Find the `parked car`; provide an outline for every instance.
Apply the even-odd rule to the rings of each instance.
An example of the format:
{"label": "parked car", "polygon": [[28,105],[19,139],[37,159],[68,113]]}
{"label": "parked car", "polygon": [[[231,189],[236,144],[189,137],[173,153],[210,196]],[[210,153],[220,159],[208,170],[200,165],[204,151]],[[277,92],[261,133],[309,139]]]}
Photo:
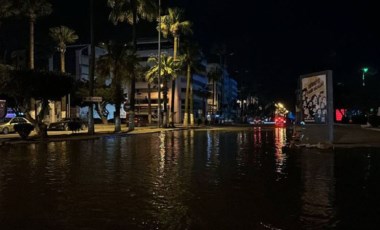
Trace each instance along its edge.
{"label": "parked car", "polygon": [[257,125],[263,124],[263,122],[261,118],[259,117],[254,117],[256,118],[251,118],[249,121],[250,124]]}
{"label": "parked car", "polygon": [[[147,115],[139,115],[135,114],[134,119],[134,126],[137,127],[145,126],[148,122],[148,118]],[[127,116],[125,120],[127,126],[129,126],[129,117],[127,113]]]}
{"label": "parked car", "polygon": [[69,125],[70,122],[79,122],[80,124],[80,129],[83,130],[86,128],[87,128],[87,122],[84,120],[80,118],[63,118],[62,120],[55,122],[50,123],[48,127],[48,130],[61,130],[66,131],[70,130]]}
{"label": "parked car", "polygon": [[10,133],[15,132],[14,126],[17,124],[27,123],[32,124],[26,118],[22,117],[16,117],[12,118],[7,122],[0,124],[0,133],[6,134]]}

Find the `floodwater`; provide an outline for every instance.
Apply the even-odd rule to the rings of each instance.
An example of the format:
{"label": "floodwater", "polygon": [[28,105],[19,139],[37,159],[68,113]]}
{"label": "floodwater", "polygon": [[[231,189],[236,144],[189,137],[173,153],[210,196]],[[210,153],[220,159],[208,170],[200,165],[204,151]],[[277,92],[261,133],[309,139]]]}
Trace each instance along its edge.
{"label": "floodwater", "polygon": [[286,130],[282,128],[263,129],[258,127],[250,130],[220,131],[172,131],[150,134],[108,137],[95,140],[88,140],[0,146],[0,229],[138,229],[350,229],[372,229],[380,225],[380,150],[368,148],[337,149],[333,150],[302,149],[292,150],[282,148],[286,142]]}

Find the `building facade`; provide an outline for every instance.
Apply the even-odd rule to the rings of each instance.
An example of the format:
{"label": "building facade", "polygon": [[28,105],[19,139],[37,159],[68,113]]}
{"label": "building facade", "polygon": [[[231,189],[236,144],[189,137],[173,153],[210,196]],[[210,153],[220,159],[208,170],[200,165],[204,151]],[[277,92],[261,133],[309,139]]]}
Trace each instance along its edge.
{"label": "building facade", "polygon": [[[193,113],[196,120],[205,118],[212,113],[222,115],[226,118],[233,117],[233,108],[232,104],[236,102],[237,94],[237,82],[224,70],[223,77],[223,81],[216,82],[215,95],[210,90],[210,84],[205,74],[192,73],[193,107]],[[67,47],[66,56],[66,72],[73,74],[77,80],[89,80],[89,65],[90,45],[85,44],[83,45],[73,45]],[[139,79],[136,83],[135,108],[135,115],[146,118],[148,117],[148,94],[150,93],[151,108],[154,119],[157,117],[158,105],[158,87],[157,83],[151,83],[149,86],[147,81],[143,79]],[[182,123],[184,115],[186,90],[186,75],[179,75],[174,81],[175,83],[174,92],[169,82],[168,87],[168,109],[169,115],[174,123]],[[157,39],[140,39],[138,42],[138,48],[137,55],[142,66],[148,66],[147,60],[150,57],[158,55],[158,44]],[[129,105],[130,85],[125,85],[124,92],[126,96],[126,100],[121,109],[121,119],[126,118]],[[82,108],[70,106],[70,116],[75,117],[87,117],[88,111],[87,107]],[[169,55],[173,55],[173,44],[168,40],[161,40],[161,52]],[[49,70],[54,70],[59,68],[59,55],[52,57],[49,61]],[[109,114],[107,119],[113,119],[114,105],[110,104],[106,108]],[[106,50],[96,47],[96,58],[102,55],[106,54]],[[213,107],[209,95],[214,95],[214,106]],[[163,100],[161,91],[161,111],[163,111]],[[174,104],[174,114],[170,114],[171,108]],[[100,118],[95,111],[94,118]],[[172,95],[174,95],[174,103],[171,102]]]}

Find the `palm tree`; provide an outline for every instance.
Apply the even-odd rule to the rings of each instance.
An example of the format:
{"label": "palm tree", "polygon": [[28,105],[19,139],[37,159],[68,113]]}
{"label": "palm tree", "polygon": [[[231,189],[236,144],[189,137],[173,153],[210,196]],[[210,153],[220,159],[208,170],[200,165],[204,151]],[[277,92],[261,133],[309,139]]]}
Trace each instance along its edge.
{"label": "palm tree", "polygon": [[[149,0],[107,0],[108,6],[112,9],[109,15],[109,20],[116,24],[120,22],[127,22],[132,25],[132,40],[133,48],[134,52],[137,52],[137,47],[136,26],[140,18],[146,20],[151,21],[156,18],[157,12],[157,5],[155,1]],[[131,78],[131,84],[130,107],[130,123],[129,130],[134,130],[134,123],[135,97],[135,86],[136,76],[132,75]]]}
{"label": "palm tree", "polygon": [[75,34],[75,31],[65,26],[60,25],[62,26],[50,28],[50,35],[53,39],[58,44],[57,49],[58,50],[60,54],[61,72],[64,73],[65,71],[65,60],[66,44],[70,44],[75,42],[78,38],[78,36],[79,35]]}
{"label": "palm tree", "polygon": [[[179,72],[181,63],[180,62],[176,62],[172,56],[169,56],[162,52],[161,56],[160,75],[162,79],[160,79],[163,85],[163,90],[164,112],[164,127],[167,127],[168,125],[167,107],[168,97],[167,98],[168,90],[167,84],[172,78],[176,78],[178,73]],[[158,57],[153,56],[148,59],[148,63],[149,63],[153,64],[146,74],[146,78],[147,80],[152,82],[154,78],[154,76],[158,76],[159,66],[159,62]]]}
{"label": "palm tree", "polygon": [[115,114],[114,118],[115,122],[115,132],[120,132],[121,130],[120,111],[122,102],[124,101],[124,98],[122,86],[126,81],[130,80],[132,75],[137,75],[137,70],[139,61],[134,51],[128,47],[124,44],[112,42],[110,42],[107,44],[101,43],[103,44],[99,45],[107,50],[107,54],[100,56],[97,62],[96,70],[98,75],[101,79],[112,79],[111,86],[113,93],[112,97],[115,104]]}
{"label": "palm tree", "polygon": [[176,61],[177,59],[177,53],[179,46],[179,39],[181,34],[188,34],[192,33],[192,29],[191,28],[192,24],[191,22],[187,20],[183,20],[184,12],[184,10],[179,8],[169,8],[168,11],[168,15],[165,15],[161,16],[161,25],[160,25],[163,36],[167,39],[168,35],[172,35],[174,39],[174,51],[173,56]]}
{"label": "palm tree", "polygon": [[208,79],[212,81],[212,107],[211,111],[212,115],[212,119],[214,119],[215,111],[215,102],[217,94],[217,89],[216,82],[218,82],[220,80],[223,73],[223,70],[219,63],[209,63],[206,68],[207,75]]}
{"label": "palm tree", "polygon": [[29,34],[30,32],[29,41],[29,67],[30,69],[34,69],[34,28],[36,20],[39,17],[49,15],[52,13],[52,5],[46,0],[18,0],[16,4],[16,5],[20,10],[21,14],[28,18],[29,22]]}
{"label": "palm tree", "polygon": [[[75,31],[65,26],[60,25],[62,26],[50,28],[50,35],[53,39],[58,44],[57,49],[59,51],[60,55],[60,69],[63,74],[65,71],[65,60],[66,44],[74,43],[78,38],[78,36],[79,35],[75,34]],[[63,113],[66,113],[65,117],[69,117],[70,113],[70,109],[67,113],[66,108],[66,96],[63,96],[61,102],[61,111],[63,111]]]}
{"label": "palm tree", "polygon": [[1,25],[2,19],[3,19],[19,14],[19,10],[16,7],[15,8],[12,0],[0,0],[0,27]]}
{"label": "palm tree", "polygon": [[186,78],[187,76],[185,103],[185,110],[183,124],[187,128],[190,119],[190,125],[194,125],[193,103],[192,80],[192,75],[195,71],[195,73],[200,73],[204,72],[204,68],[202,64],[203,54],[198,45],[198,44],[191,43],[187,41],[183,49],[181,57],[181,61],[186,68]]}
{"label": "palm tree", "polygon": [[[178,59],[177,54],[178,56],[177,52],[179,48],[179,39],[181,34],[189,34],[193,33],[191,28],[192,24],[190,21],[184,20],[183,19],[184,14],[184,10],[179,8],[169,8],[168,11],[168,15],[165,15],[161,16],[161,21],[160,19],[161,24],[159,25],[160,27],[164,38],[167,38],[170,34],[174,39],[174,51],[173,56],[175,61],[179,60]],[[172,103],[171,110],[172,118],[174,118],[174,103],[175,82],[173,78],[172,85]]]}

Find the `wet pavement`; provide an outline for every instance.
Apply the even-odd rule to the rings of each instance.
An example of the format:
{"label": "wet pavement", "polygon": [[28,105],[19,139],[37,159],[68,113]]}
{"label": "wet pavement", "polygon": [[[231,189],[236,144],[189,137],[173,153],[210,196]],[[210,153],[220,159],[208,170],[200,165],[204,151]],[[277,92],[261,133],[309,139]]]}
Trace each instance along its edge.
{"label": "wet pavement", "polygon": [[[70,131],[48,131],[49,137],[43,141],[58,141],[74,139],[92,139],[107,135],[128,135],[159,132],[164,131],[170,131],[187,129],[208,130],[251,130],[259,126],[245,125],[234,125],[206,126],[197,126],[185,128],[180,124],[176,124],[174,128],[160,128],[155,125],[139,127],[135,127],[134,131],[128,131],[128,127],[122,126],[121,132],[115,133],[113,124],[109,124],[105,125],[101,124],[95,124],[95,135],[89,135],[85,129],[74,133]],[[339,147],[343,148],[358,147],[380,147],[380,128],[373,128],[360,125],[356,125],[334,124],[334,140],[333,144],[327,147]],[[9,144],[41,141],[36,135],[34,131],[33,131],[27,140],[22,140],[17,133],[5,135],[0,133],[0,145],[5,144]],[[308,136],[301,141],[299,146],[319,147],[319,143],[318,138],[320,134],[318,129],[314,129],[310,126],[306,127]],[[293,127],[289,126],[287,128],[291,132],[293,131]],[[269,126],[263,126],[263,128],[274,128]],[[303,133],[305,128],[303,127]],[[325,146],[320,147],[324,148]]]}
{"label": "wet pavement", "polygon": [[243,127],[214,127],[213,129],[169,130],[164,131],[152,129],[153,133],[105,135],[92,139],[77,139],[75,135],[67,134],[73,139],[0,145],[0,229],[113,229],[282,229],[373,229],[380,224],[378,217],[380,203],[379,188],[380,172],[380,148],[323,149],[307,148],[293,149],[285,148],[288,138],[288,131],[282,128]]}

